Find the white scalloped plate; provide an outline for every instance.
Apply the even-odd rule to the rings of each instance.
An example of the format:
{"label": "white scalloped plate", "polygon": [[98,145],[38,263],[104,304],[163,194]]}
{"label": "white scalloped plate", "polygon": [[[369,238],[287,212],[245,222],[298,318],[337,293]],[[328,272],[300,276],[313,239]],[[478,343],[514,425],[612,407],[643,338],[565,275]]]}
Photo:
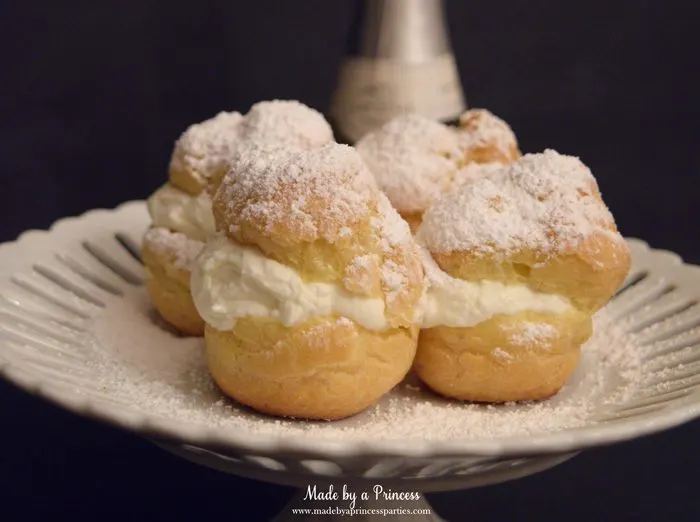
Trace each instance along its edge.
{"label": "white scalloped plate", "polygon": [[[149,223],[144,202],[129,202],[113,210],[94,210],[80,217],[61,220],[48,231],[29,231],[16,241],[0,245],[0,373],[20,387],[76,412],[202,453],[202,446],[240,455],[294,455],[309,459],[345,459],[361,456],[408,457],[415,459],[442,457],[507,457],[574,452],[589,447],[616,442],[667,429],[700,416],[700,268],[684,264],[676,254],[651,249],[639,240],[628,240],[633,254],[633,269],[624,287],[596,321],[595,349],[589,349],[573,380],[552,404],[586,393],[591,407],[585,422],[553,431],[518,433],[510,430],[506,436],[411,437],[397,432],[395,438],[363,436],[356,426],[373,422],[372,413],[346,423],[354,437],[325,436],[327,425],[295,432],[229,404],[208,422],[206,415],[194,421],[174,410],[151,411],[148,399],[141,404],[137,395],[123,394],[113,379],[106,383],[104,365],[94,363],[110,351],[103,343],[105,328],[110,329],[112,346],[130,346],[141,329],[150,329],[154,348],[173,360],[202,341],[178,339],[162,329],[144,300],[142,267],[138,259],[138,240]],[[441,402],[408,386],[402,391],[394,391],[390,400],[429,402],[433,414]],[[222,406],[219,397],[195,390],[189,409],[208,410]],[[221,411],[230,411],[246,421],[222,422]],[[608,345],[625,338],[628,348],[608,351]],[[635,373],[638,383],[624,387],[629,372]],[[591,380],[592,371],[606,376],[604,384]],[[266,427],[261,432],[249,429],[257,423]],[[623,359],[635,364],[624,368]],[[168,396],[159,405],[168,407]],[[592,383],[600,389],[586,390]],[[188,344],[189,348],[167,348]]]}

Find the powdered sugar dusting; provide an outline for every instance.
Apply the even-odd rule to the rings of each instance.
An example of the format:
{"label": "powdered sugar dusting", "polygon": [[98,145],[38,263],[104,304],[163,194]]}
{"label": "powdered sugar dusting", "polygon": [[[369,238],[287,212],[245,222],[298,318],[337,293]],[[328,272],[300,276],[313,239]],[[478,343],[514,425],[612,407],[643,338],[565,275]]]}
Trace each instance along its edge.
{"label": "powdered sugar dusting", "polygon": [[[603,404],[618,404],[637,395],[642,386],[661,375],[640,359],[641,340],[627,322],[615,320],[614,302],[609,316],[606,308],[595,319],[595,335],[583,348],[582,362],[570,382],[556,397],[544,402],[487,406],[447,401],[424,391],[411,376],[373,408],[353,418],[332,423],[304,422],[274,419],[253,413],[224,398],[212,383],[205,366],[202,340],[178,338],[154,325],[147,295],[142,288],[113,301],[94,326],[97,348],[94,364],[100,375],[100,384],[106,393],[118,396],[147,413],[190,423],[256,435],[267,434],[341,440],[436,440],[488,438],[536,434],[562,430],[593,423]],[[340,318],[337,323],[342,324],[348,320]],[[665,367],[655,359],[655,366]]]}
{"label": "powdered sugar dusting", "polygon": [[545,323],[526,322],[520,322],[515,325],[503,325],[502,327],[509,335],[509,341],[515,345],[524,347],[529,346],[536,345],[540,347],[546,347],[550,345],[550,340],[557,336],[557,329],[552,325]]}
{"label": "powdered sugar dusting", "polygon": [[471,183],[483,177],[491,175],[506,168],[503,164],[493,162],[489,163],[469,163],[458,170],[455,176],[454,183],[455,188],[464,185]]}
{"label": "powdered sugar dusting", "polygon": [[[205,394],[212,403],[220,398],[207,372],[204,354],[204,339],[191,337],[181,338],[166,330],[166,326],[154,310],[145,290],[139,289],[125,295],[124,299],[110,303],[109,313],[97,319],[94,325],[96,349],[92,363],[102,376],[102,387],[106,392],[129,401],[135,406],[158,415],[177,418],[186,412],[192,413],[198,409],[199,399]],[[206,413],[193,415],[201,420],[206,419]],[[143,401],[139,407],[138,401]]]}
{"label": "powdered sugar dusting", "polygon": [[457,132],[460,142],[469,156],[469,150],[478,147],[494,147],[504,159],[510,158],[513,150],[517,150],[517,139],[511,127],[503,120],[487,110],[483,109],[471,109],[464,112],[459,119],[460,127]]}
{"label": "powdered sugar dusting", "polygon": [[278,146],[293,146],[305,149],[310,149],[322,146],[333,141],[333,134],[330,126],[321,113],[297,101],[291,100],[272,100],[259,102],[253,105],[245,116],[237,112],[220,112],[214,117],[200,123],[191,125],[181,136],[177,142],[171,162],[172,167],[179,170],[186,169],[202,183],[226,168],[232,155],[241,150],[256,144],[272,144]]}
{"label": "powdered sugar dusting", "polygon": [[382,275],[382,281],[386,290],[386,302],[390,305],[404,289],[407,284],[409,283],[405,268],[388,258],[383,264],[381,273]]}
{"label": "powdered sugar dusting", "polygon": [[418,318],[416,307],[423,292],[425,282],[423,277],[422,258],[422,250],[411,234],[409,226],[392,206],[385,194],[380,192],[378,196],[378,216],[372,220],[371,224],[379,235],[379,245],[384,254],[380,274],[382,286],[385,294],[385,300],[391,310],[405,308],[403,316],[413,322]]}
{"label": "powdered sugar dusting", "polygon": [[373,225],[379,232],[381,236],[383,247],[387,250],[393,247],[411,242],[411,232],[409,227],[405,220],[403,220],[384,194],[379,194],[378,199],[378,207],[379,213],[378,217],[374,219]]}
{"label": "powdered sugar dusting", "polygon": [[239,130],[241,140],[248,143],[270,142],[281,146],[288,145],[309,149],[319,147],[333,141],[333,134],[330,126],[321,113],[297,101],[291,100],[272,100],[259,102],[253,105],[247,114]]}
{"label": "powdered sugar dusting", "polygon": [[463,162],[464,155],[456,134],[445,125],[416,114],[406,114],[398,117],[363,137],[355,146],[377,180],[378,185],[387,195],[392,204],[401,212],[420,212],[442,193],[449,185],[454,174]]}
{"label": "powdered sugar dusting", "polygon": [[464,185],[441,199],[426,212],[418,234],[426,246],[433,252],[471,251],[478,255],[507,255],[511,252],[526,249],[547,253],[554,253],[576,245],[594,233],[602,233],[621,241],[615,230],[613,217],[600,198],[597,184],[590,171],[578,158],[562,155],[551,149],[543,153],[526,155],[509,167]]}
{"label": "powdered sugar dusting", "polygon": [[350,288],[358,290],[363,294],[370,295],[376,287],[375,275],[379,262],[378,256],[374,254],[367,254],[365,255],[356,256],[346,269],[346,274],[344,282],[346,288]]}
{"label": "powdered sugar dusting", "polygon": [[192,265],[204,246],[203,242],[191,239],[184,234],[160,227],[149,228],[143,238],[145,244],[153,251],[162,255],[168,256],[174,258],[174,266],[179,269],[190,270]]}
{"label": "powdered sugar dusting", "polygon": [[364,218],[369,214],[376,186],[372,177],[354,150],[350,147],[333,143],[311,151],[291,147],[251,146],[232,157],[230,171],[224,178],[215,198],[215,205],[225,209],[226,221],[232,232],[242,223],[255,223],[268,230],[279,227],[295,230],[299,240],[310,241],[320,238],[332,242],[347,235],[346,227]]}
{"label": "powdered sugar dusting", "polygon": [[[375,180],[354,148],[333,143],[310,151],[291,147],[256,146],[246,149],[232,158],[230,171],[224,178],[214,198],[214,209],[218,226],[238,240],[252,229],[255,242],[259,234],[283,241],[290,241],[300,244],[321,240],[332,244],[342,241],[341,247],[356,257],[343,260],[343,286],[350,292],[371,295],[383,293],[386,303],[395,305],[389,311],[391,326],[406,326],[413,321],[419,294],[422,289],[422,271],[417,247],[408,226],[378,188]],[[352,239],[353,230],[363,238],[357,242]]]}
{"label": "powdered sugar dusting", "polygon": [[513,362],[514,358],[511,354],[499,347],[497,347],[492,350],[492,354],[496,359],[501,361],[505,363]]}
{"label": "powdered sugar dusting", "polygon": [[244,117],[238,112],[228,112],[222,111],[212,118],[189,126],[176,143],[175,152],[172,158],[172,167],[179,170],[186,169],[196,175],[203,182],[222,166],[238,142],[238,128]]}

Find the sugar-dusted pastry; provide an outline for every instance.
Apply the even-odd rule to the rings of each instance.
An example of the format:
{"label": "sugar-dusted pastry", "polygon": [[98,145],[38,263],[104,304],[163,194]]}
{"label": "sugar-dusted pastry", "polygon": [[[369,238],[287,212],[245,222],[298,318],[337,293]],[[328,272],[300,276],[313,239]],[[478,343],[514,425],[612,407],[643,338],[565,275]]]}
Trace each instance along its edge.
{"label": "sugar-dusted pastry", "polygon": [[227,160],[238,140],[238,128],[245,117],[238,112],[222,112],[212,118],[189,126],[176,142],[169,166],[169,185],[183,193],[195,196],[205,193],[208,182],[211,178],[226,170]]}
{"label": "sugar-dusted pastry", "polygon": [[459,126],[457,132],[458,138],[466,154],[466,163],[471,164],[497,164],[508,165],[521,156],[516,136],[511,127],[503,120],[486,109],[470,109],[461,114],[459,118]]}
{"label": "sugar-dusted pastry", "polygon": [[420,224],[422,213],[432,202],[452,187],[456,174],[465,164],[464,150],[456,133],[448,126],[417,114],[408,113],[394,119],[364,136],[356,145],[357,150],[392,204],[406,221],[414,228]]}
{"label": "sugar-dusted pastry", "polygon": [[[251,146],[268,145],[276,147],[288,146],[308,150],[320,147],[334,141],[333,133],[330,125],[321,113],[295,100],[271,100],[258,102],[252,106],[237,129],[238,133],[235,150],[239,151]],[[209,180],[210,193],[215,191],[224,173],[228,170],[228,165],[226,169],[220,170]]]}
{"label": "sugar-dusted pastry", "polygon": [[516,138],[508,124],[484,109],[471,109],[460,115],[459,127],[455,128],[413,113],[401,115],[364,136],[356,145],[358,151],[376,178],[378,184],[394,206],[415,231],[421,223],[423,212],[436,200],[456,187],[497,170],[517,159],[520,155]]}
{"label": "sugar-dusted pastry", "polygon": [[603,201],[594,177],[579,159],[548,150],[540,154],[528,154],[509,167],[473,181],[439,200],[426,213],[416,239],[426,247],[426,272],[430,285],[415,364],[416,374],[433,390],[448,397],[474,401],[497,402],[544,399],[556,393],[567,381],[578,363],[581,345],[591,336],[591,315],[607,303],[629,271],[630,253]]}
{"label": "sugar-dusted pastry", "polygon": [[269,143],[281,146],[293,146],[308,150],[322,146],[333,141],[333,135],[331,127],[321,113],[297,101],[291,100],[273,100],[258,102],[251,107],[240,127],[241,140],[251,143]]}
{"label": "sugar-dusted pastry", "polygon": [[163,227],[150,227],[143,238],[142,257],[147,272],[146,283],[148,292],[154,307],[165,320],[183,334],[196,336],[203,334],[204,324],[195,307],[190,294],[190,267],[205,244],[201,241],[193,239],[182,233]]}
{"label": "sugar-dusted pastry", "polygon": [[244,116],[237,112],[221,112],[214,117],[201,123],[191,125],[176,142],[169,168],[169,181],[155,192],[148,200],[148,207],[152,222],[152,226],[143,238],[142,255],[147,274],[146,280],[147,290],[155,308],[165,320],[184,334],[193,335],[203,335],[204,323],[193,304],[189,284],[191,263],[202,248],[206,239],[215,232],[215,227],[210,196],[207,191],[207,182],[226,169],[227,159],[237,142],[238,128]]}
{"label": "sugar-dusted pastry", "polygon": [[211,196],[229,165],[229,158],[238,151],[259,143],[287,144],[304,148],[314,148],[333,140],[331,128],[320,113],[296,101],[275,100],[256,103],[245,116],[235,112],[221,112],[211,119],[190,126],[176,142],[169,169],[169,181],[149,198],[148,206],[152,221],[152,227],[144,238],[142,250],[147,273],[147,289],[155,307],[163,318],[185,334],[203,335],[204,324],[192,302],[189,284],[190,264],[207,239],[215,232]]}
{"label": "sugar-dusted pastry", "polygon": [[252,148],[236,156],[214,199],[214,215],[221,234],[209,241],[192,269],[192,292],[197,309],[206,322],[206,354],[210,372],[221,389],[232,398],[261,412],[282,416],[317,419],[336,419],[350,416],[370,406],[404,378],[411,366],[417,343],[418,306],[425,289],[421,253],[406,224],[383,195],[353,148],[332,143],[315,150]]}

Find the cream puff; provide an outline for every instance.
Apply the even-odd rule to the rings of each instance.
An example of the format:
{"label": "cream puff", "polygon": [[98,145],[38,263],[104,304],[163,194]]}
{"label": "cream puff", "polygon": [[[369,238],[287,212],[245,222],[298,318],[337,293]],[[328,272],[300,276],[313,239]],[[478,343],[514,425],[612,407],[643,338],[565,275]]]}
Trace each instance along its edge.
{"label": "cream puff", "polygon": [[145,235],[143,243],[143,258],[147,271],[147,288],[154,306],[165,320],[187,335],[203,335],[204,324],[193,303],[189,287],[190,263],[193,255],[215,231],[211,197],[228,168],[229,158],[241,149],[260,143],[288,144],[304,148],[318,147],[333,140],[331,128],[320,113],[296,101],[273,100],[256,103],[245,116],[237,112],[221,112],[211,119],[190,126],[177,141],[170,162],[168,183],[157,190],[147,201],[153,228]]}
{"label": "cream puff", "polygon": [[609,300],[629,272],[630,252],[602,198],[592,173],[579,159],[548,150],[540,154],[527,154],[509,167],[473,181],[438,200],[426,213],[416,238],[426,249],[426,272],[430,287],[414,368],[419,378],[429,387],[443,396],[469,401],[500,402],[544,399],[557,393],[567,381],[578,363],[581,345],[591,336],[591,316]]}
{"label": "cream puff", "polygon": [[238,128],[244,116],[237,112],[221,112],[214,117],[201,123],[191,125],[176,142],[169,166],[169,181],[155,192],[148,200],[148,208],[152,221],[151,228],[143,238],[142,256],[146,271],[146,286],[153,305],[163,318],[182,333],[189,335],[203,335],[204,323],[197,312],[191,297],[189,283],[191,263],[203,246],[205,240],[215,232],[211,200],[207,188],[210,179],[219,177],[226,167],[227,159],[237,142]]}
{"label": "cream puff", "polygon": [[182,333],[195,336],[203,334],[204,324],[195,307],[190,294],[190,273],[192,264],[204,246],[202,241],[191,239],[185,234],[162,227],[150,227],[143,237],[142,258],[147,271],[146,286],[152,303],[163,319]]}
{"label": "cream puff", "polygon": [[238,155],[214,197],[214,212],[219,235],[209,241],[195,263],[191,283],[195,305],[205,321],[206,356],[211,375],[220,388],[234,400],[267,414],[310,419],[342,419],[369,407],[404,378],[411,367],[417,346],[419,307],[424,291],[424,276],[420,250],[409,229],[378,188],[362,160],[352,148],[334,143],[315,150],[252,148]]}
{"label": "cream puff", "polygon": [[515,135],[505,122],[484,109],[473,109],[463,113],[459,118],[460,125],[457,129],[416,114],[403,114],[364,136],[355,146],[374,175],[378,184],[395,207],[415,232],[421,222],[423,213],[433,202],[456,187],[497,170],[517,159],[520,155]]}
{"label": "cream puff", "polygon": [[508,165],[517,160],[521,155],[517,139],[510,125],[486,109],[470,109],[460,115],[457,136],[465,152],[467,164],[495,164]]}
{"label": "cream puff", "polygon": [[417,114],[407,113],[392,120],[367,134],[356,143],[356,149],[374,176],[378,185],[403,218],[415,229],[420,223],[422,214],[427,207],[450,188],[457,173],[465,164],[464,150],[456,133],[446,125]]}
{"label": "cream puff", "polygon": [[[295,100],[272,100],[258,102],[252,106],[238,126],[235,151],[240,151],[252,146],[293,147],[305,150],[311,150],[335,141],[331,126],[321,113]],[[213,194],[223,176],[228,169],[228,164],[226,168],[218,171],[209,181],[210,192]]]}

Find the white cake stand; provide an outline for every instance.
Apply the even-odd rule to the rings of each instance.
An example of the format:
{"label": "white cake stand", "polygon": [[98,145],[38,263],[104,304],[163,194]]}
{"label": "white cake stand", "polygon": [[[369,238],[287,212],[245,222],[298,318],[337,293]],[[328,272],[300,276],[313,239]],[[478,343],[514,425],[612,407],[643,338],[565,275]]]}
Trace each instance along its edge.
{"label": "white cake stand", "polygon": [[[190,461],[236,475],[300,488],[299,492],[275,521],[344,519],[354,507],[357,520],[376,521],[387,519],[387,513],[411,520],[439,521],[425,500],[423,493],[478,487],[520,478],[555,466],[587,448],[615,443],[668,429],[700,416],[700,268],[684,264],[676,254],[652,249],[639,240],[629,240],[634,259],[630,278],[613,302],[613,321],[634,317],[629,324],[639,332],[648,358],[665,357],[654,393],[639,389],[620,403],[608,404],[603,395],[595,406],[597,413],[586,425],[549,433],[498,438],[427,440],[327,440],[309,436],[261,435],[185,422],[150,413],[101,388],[86,348],[94,318],[110,312],[106,302],[120,299],[126,288],[141,285],[144,277],[138,258],[138,239],[148,225],[144,202],[131,202],[113,210],[94,210],[80,217],[61,220],[48,231],[29,231],[16,241],[0,245],[0,374],[16,385],[76,413],[102,420],[147,437],[163,448]],[[316,501],[307,497],[315,485]],[[318,515],[295,510],[321,510]],[[356,494],[354,505],[348,494]]]}

